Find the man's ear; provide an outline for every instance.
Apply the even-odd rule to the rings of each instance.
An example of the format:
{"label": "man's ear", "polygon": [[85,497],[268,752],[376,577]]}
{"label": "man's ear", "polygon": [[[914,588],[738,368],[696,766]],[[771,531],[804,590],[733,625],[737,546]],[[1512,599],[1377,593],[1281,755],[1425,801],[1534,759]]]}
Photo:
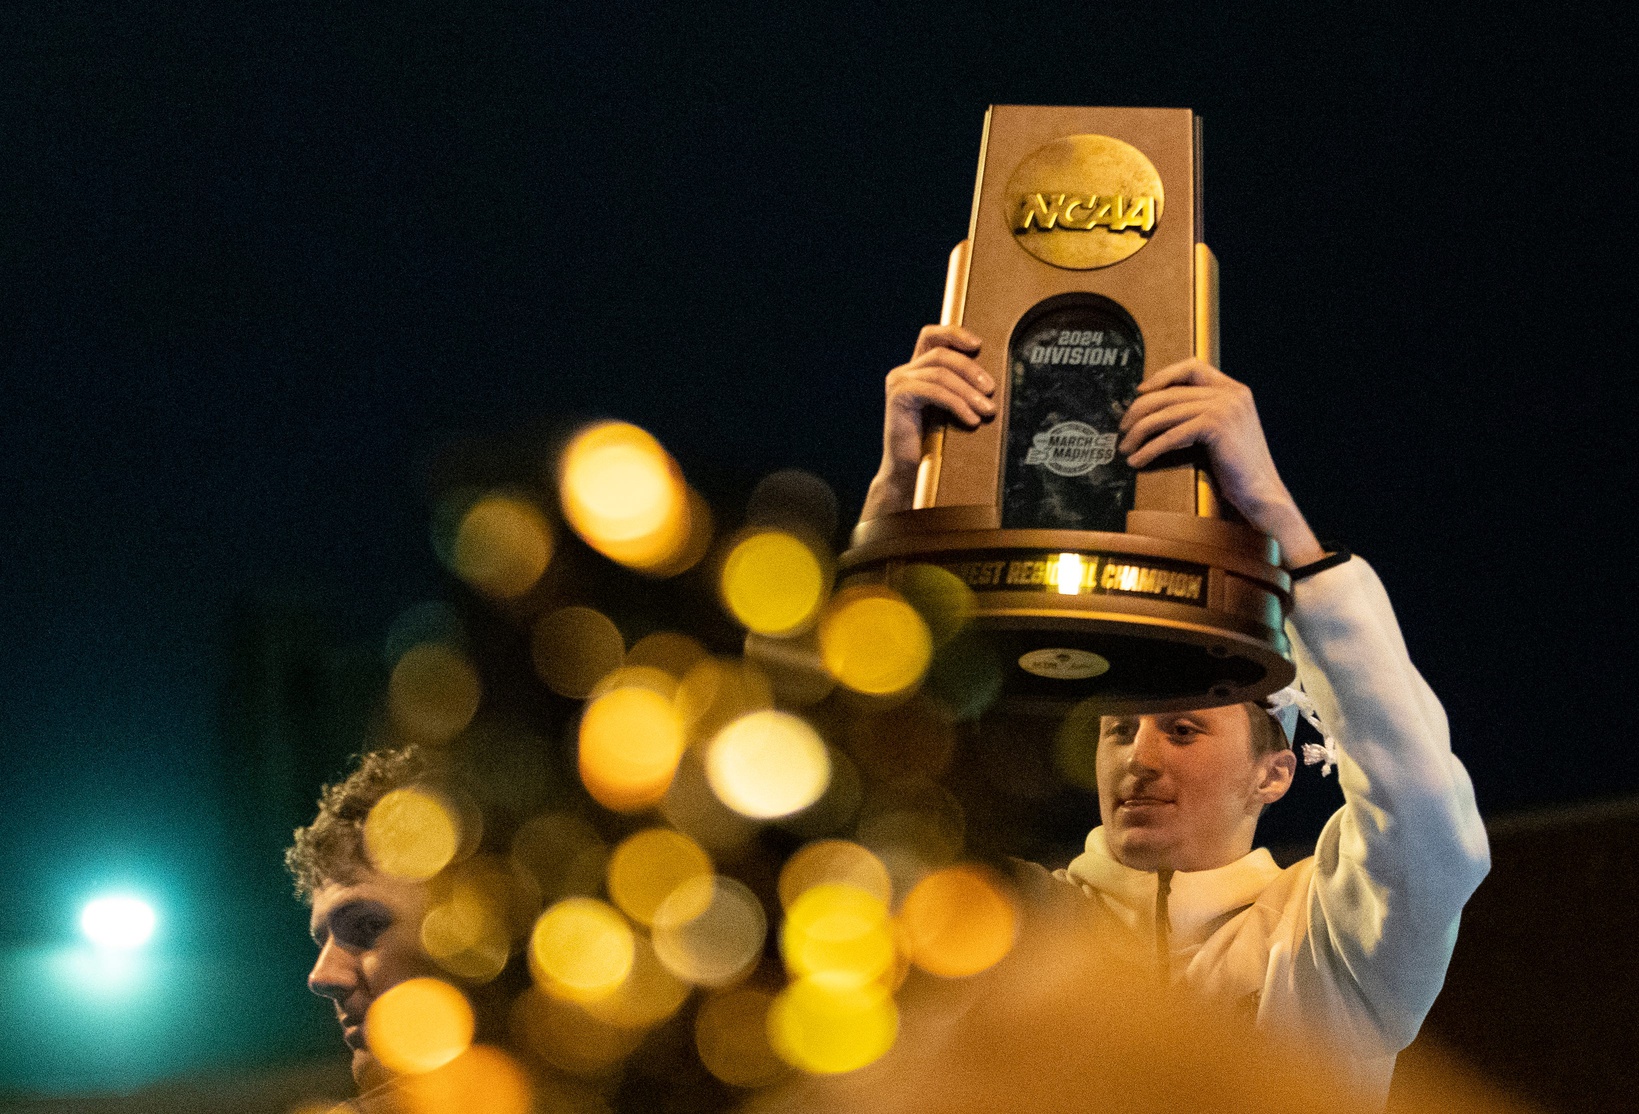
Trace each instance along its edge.
{"label": "man's ear", "polygon": [[1297,766],[1297,757],[1291,749],[1284,749],[1261,756],[1257,764],[1258,779],[1254,787],[1254,801],[1261,807],[1265,807],[1281,799],[1291,787]]}

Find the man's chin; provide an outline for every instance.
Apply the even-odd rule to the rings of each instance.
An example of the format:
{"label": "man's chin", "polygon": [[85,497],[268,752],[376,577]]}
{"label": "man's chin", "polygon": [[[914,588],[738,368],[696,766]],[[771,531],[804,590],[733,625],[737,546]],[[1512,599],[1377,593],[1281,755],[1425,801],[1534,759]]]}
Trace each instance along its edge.
{"label": "man's chin", "polygon": [[1129,868],[1146,871],[1155,871],[1167,861],[1173,848],[1173,842],[1154,829],[1145,827],[1123,828],[1110,834],[1107,841],[1113,856],[1121,863]]}
{"label": "man's chin", "polygon": [[390,1074],[366,1047],[353,1050],[350,1068],[356,1085],[361,1093],[368,1091],[385,1083],[390,1079]]}

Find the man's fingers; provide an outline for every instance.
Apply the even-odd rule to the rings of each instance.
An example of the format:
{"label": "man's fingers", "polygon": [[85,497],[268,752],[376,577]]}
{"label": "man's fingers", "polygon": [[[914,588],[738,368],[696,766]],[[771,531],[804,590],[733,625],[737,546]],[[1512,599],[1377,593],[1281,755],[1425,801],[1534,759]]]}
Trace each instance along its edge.
{"label": "man's fingers", "polygon": [[906,378],[900,382],[890,396],[890,403],[903,405],[907,402],[918,408],[932,406],[947,412],[969,427],[977,427],[983,420],[979,412],[960,392],[941,382],[928,379]]}
{"label": "man's fingers", "polygon": [[1204,418],[1197,417],[1165,430],[1149,440],[1127,457],[1128,466],[1136,469],[1144,467],[1163,454],[1200,442],[1209,425]]}
{"label": "man's fingers", "polygon": [[911,361],[909,367],[926,367],[935,366],[945,368],[956,373],[978,390],[987,395],[994,391],[995,384],[991,377],[972,356],[947,348],[932,349]]}
{"label": "man's fingers", "polygon": [[953,349],[975,354],[980,348],[980,338],[972,332],[959,326],[929,325],[921,328],[912,356],[913,360],[934,348]]}
{"label": "man's fingers", "polygon": [[[945,391],[962,398],[976,414],[993,415],[996,411],[996,404],[986,393],[976,387],[963,375],[938,363],[926,362],[919,365],[907,365],[890,372],[886,386],[890,400],[909,384],[927,383],[936,385]],[[959,354],[946,353],[959,358]]]}
{"label": "man's fingers", "polygon": [[1221,398],[1220,389],[1208,387],[1176,386],[1159,391],[1138,396],[1122,417],[1119,427],[1124,432],[1144,419],[1165,409],[1178,404]]}
{"label": "man's fingers", "polygon": [[1213,366],[1197,358],[1191,358],[1171,365],[1145,378],[1139,385],[1138,390],[1141,395],[1172,386],[1210,386],[1237,382]]}
{"label": "man's fingers", "polygon": [[1154,413],[1148,414],[1126,428],[1118,447],[1123,453],[1132,453],[1163,432],[1189,421],[1211,415],[1214,409],[1212,400],[1196,398],[1178,402]]}

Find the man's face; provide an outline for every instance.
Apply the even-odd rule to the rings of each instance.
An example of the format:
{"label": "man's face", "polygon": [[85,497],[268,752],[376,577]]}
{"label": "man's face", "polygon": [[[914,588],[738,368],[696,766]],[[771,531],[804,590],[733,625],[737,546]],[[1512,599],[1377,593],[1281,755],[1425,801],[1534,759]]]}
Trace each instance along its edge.
{"label": "man's face", "polygon": [[1290,750],[1253,757],[1246,709],[1241,704],[1226,707],[1141,717],[1104,717],[1096,755],[1100,806],[1108,846],[1119,862],[1137,869],[1207,870],[1232,863],[1250,851],[1260,810],[1286,793],[1296,764]]}
{"label": "man's face", "polygon": [[314,893],[310,930],[320,954],[307,980],[311,991],[333,1000],[346,1044],[353,1050],[352,1072],[362,1088],[379,1083],[380,1067],[365,1045],[364,1019],[369,1006],[388,989],[411,978],[436,972],[420,943],[420,927],[428,905],[427,886],[365,870],[355,881],[328,883]]}

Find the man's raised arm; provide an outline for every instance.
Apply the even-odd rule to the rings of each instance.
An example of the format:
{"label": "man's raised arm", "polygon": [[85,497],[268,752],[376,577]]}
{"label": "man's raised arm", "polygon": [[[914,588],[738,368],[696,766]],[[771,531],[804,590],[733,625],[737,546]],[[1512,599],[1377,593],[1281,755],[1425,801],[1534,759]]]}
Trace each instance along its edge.
{"label": "man's raised arm", "polygon": [[996,414],[996,406],[990,397],[996,385],[973,358],[981,344],[976,334],[956,326],[928,325],[920,331],[911,360],[889,372],[885,383],[886,397],[882,462],[868,490],[861,521],[911,509],[926,423],[942,414],[972,429]]}

